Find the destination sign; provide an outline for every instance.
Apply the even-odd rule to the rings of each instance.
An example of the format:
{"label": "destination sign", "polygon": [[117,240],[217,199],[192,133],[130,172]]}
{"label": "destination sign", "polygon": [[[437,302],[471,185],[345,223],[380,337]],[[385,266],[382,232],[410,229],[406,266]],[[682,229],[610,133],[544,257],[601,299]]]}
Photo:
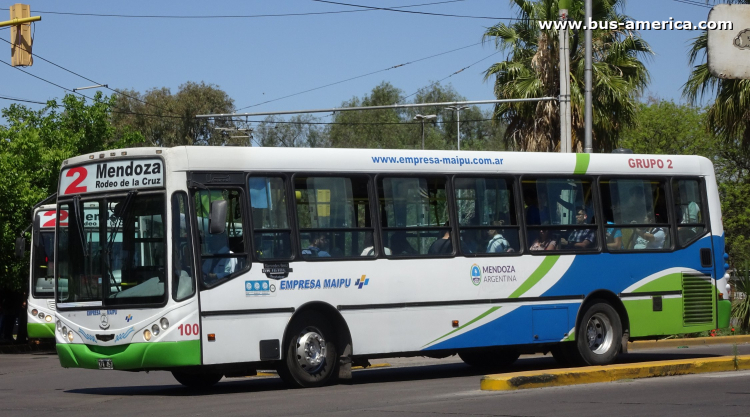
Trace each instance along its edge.
{"label": "destination sign", "polygon": [[97,192],[138,188],[139,189],[164,187],[164,162],[160,159],[139,159],[137,160],[123,160],[103,162],[63,169],[60,184],[60,195],[68,195]]}

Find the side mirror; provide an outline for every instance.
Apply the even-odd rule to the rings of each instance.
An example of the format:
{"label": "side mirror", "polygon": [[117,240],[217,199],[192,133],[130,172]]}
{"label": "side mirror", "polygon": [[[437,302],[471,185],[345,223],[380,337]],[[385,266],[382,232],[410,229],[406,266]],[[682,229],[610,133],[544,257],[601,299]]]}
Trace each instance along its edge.
{"label": "side mirror", "polygon": [[15,243],[15,256],[18,258],[24,258],[25,254],[25,246],[26,242],[24,237],[17,237]]}
{"label": "side mirror", "polygon": [[221,234],[225,232],[226,227],[226,223],[227,211],[228,205],[226,200],[218,200],[211,202],[209,218],[209,234]]}
{"label": "side mirror", "polygon": [[32,235],[32,243],[35,247],[39,247],[41,244],[40,228],[41,226],[41,216],[37,214],[34,218],[33,222]]}

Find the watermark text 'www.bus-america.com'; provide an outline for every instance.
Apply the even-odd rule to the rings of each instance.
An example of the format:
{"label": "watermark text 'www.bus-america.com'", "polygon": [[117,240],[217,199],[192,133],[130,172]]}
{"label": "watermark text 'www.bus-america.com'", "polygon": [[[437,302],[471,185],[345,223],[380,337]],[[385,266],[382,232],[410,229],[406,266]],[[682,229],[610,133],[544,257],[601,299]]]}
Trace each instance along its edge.
{"label": "watermark text 'www.bus-america.com'", "polygon": [[565,20],[563,21],[538,21],[540,29],[545,30],[553,29],[558,30],[566,28],[571,30],[601,29],[615,30],[619,29],[632,30],[733,30],[733,23],[730,21],[701,21],[696,24],[689,21],[674,20],[671,16],[669,20],[655,21],[638,21],[630,20],[622,22],[616,21],[600,21],[590,20],[588,25],[584,25],[582,21]]}

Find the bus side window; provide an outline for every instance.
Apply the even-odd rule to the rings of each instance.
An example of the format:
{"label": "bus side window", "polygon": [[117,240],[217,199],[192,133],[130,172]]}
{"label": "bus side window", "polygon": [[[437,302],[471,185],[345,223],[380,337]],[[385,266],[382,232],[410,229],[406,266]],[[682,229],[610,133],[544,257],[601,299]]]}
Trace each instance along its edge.
{"label": "bus side window", "polygon": [[368,192],[368,178],[364,176],[338,177],[295,177],[295,201],[299,230],[301,256],[305,259],[372,258],[377,253],[374,246],[373,231]]}
{"label": "bus side window", "polygon": [[187,214],[188,212],[188,206],[187,195],[182,192],[176,192],[172,196],[172,296],[175,301],[181,301],[191,297],[195,292],[195,284],[193,270],[192,241]]}
{"label": "bus side window", "polygon": [[253,229],[255,257],[260,260],[281,259],[289,259],[292,255],[291,230],[288,219],[286,193],[284,179],[280,177],[250,177],[248,183]]}
{"label": "bus side window", "polygon": [[668,250],[671,246],[671,235],[667,205],[666,185],[664,180],[632,179],[608,179],[602,178],[600,182],[603,210],[605,216],[607,245],[608,250],[612,252],[627,250]]}
{"label": "bus side window", "polygon": [[677,230],[677,236],[680,246],[685,247],[697,240],[704,235],[707,229],[702,211],[703,201],[702,192],[699,180],[695,179],[675,179],[672,184],[674,207],[674,211],[678,225]]}
{"label": "bus side window", "polygon": [[491,254],[498,255],[520,252],[519,229],[515,209],[513,187],[512,180],[504,178],[456,178],[454,182],[456,197],[456,209],[459,225],[460,243],[459,248],[463,254]]}
{"label": "bus side window", "polygon": [[384,245],[390,249],[391,255],[386,256],[402,257],[415,256],[448,256],[454,253],[455,237],[451,237],[445,177],[397,177],[379,179],[378,192],[382,221]]}

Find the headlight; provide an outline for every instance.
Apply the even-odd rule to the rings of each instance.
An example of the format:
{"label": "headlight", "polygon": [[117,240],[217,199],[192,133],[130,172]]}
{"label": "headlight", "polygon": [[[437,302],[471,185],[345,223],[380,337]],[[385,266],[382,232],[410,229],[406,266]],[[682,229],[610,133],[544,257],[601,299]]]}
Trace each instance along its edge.
{"label": "headlight", "polygon": [[56,325],[58,331],[61,331],[61,327],[62,327],[60,320],[57,320]]}
{"label": "headlight", "polygon": [[46,317],[45,315],[45,320],[46,322],[50,322],[51,324],[52,320],[52,316],[48,315]]}
{"label": "headlight", "polygon": [[163,317],[160,321],[160,326],[161,324],[162,329],[166,330],[169,326],[169,322],[168,319],[164,318]]}
{"label": "headlight", "polygon": [[150,331],[147,329],[143,331],[143,336],[146,341],[148,341],[150,340],[152,336]]}
{"label": "headlight", "polygon": [[31,311],[31,315],[33,316],[37,316],[38,312],[38,310],[36,309],[32,309]]}
{"label": "headlight", "polygon": [[44,319],[45,316],[43,312],[39,312],[38,317],[40,319]]}
{"label": "headlight", "polygon": [[63,326],[62,329],[62,333],[64,337],[68,332],[67,327]]}
{"label": "headlight", "polygon": [[73,340],[73,333],[74,332],[70,331],[67,333],[67,337],[70,342],[74,341]]}
{"label": "headlight", "polygon": [[151,329],[152,332],[154,336],[158,336],[158,335],[160,332],[160,328],[158,324],[154,324]]}

